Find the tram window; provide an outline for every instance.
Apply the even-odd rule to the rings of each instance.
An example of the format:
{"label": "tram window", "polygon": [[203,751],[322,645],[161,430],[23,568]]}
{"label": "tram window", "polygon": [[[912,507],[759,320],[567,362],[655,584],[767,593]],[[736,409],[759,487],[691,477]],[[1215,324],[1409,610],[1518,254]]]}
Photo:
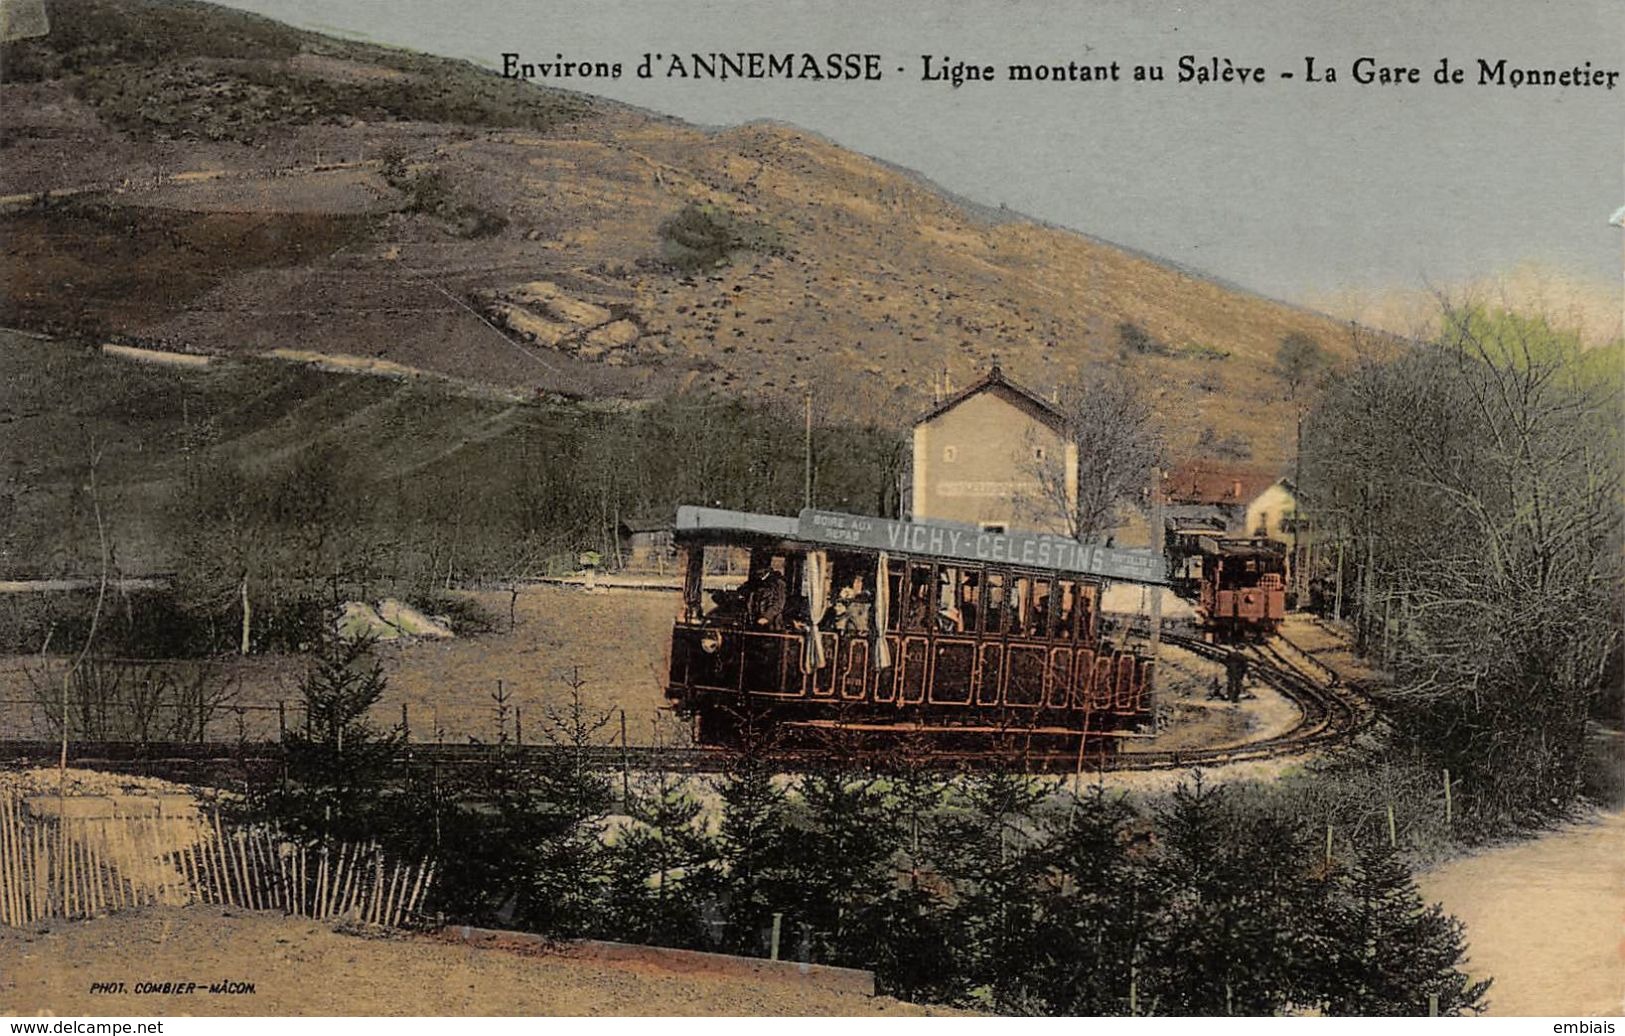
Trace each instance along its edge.
{"label": "tram window", "polygon": [[980,613],[980,573],[957,567],[945,566],[939,569],[939,626],[945,632],[974,632],[977,628],[977,619]]}
{"label": "tram window", "polygon": [[1025,636],[1047,638],[1050,634],[1049,626],[1052,613],[1051,584],[1048,579],[1035,579],[1032,585],[1031,604],[1024,629]]}
{"label": "tram window", "polygon": [[693,548],[678,548],[678,566],[683,575],[681,607],[679,613],[679,621],[686,623],[700,621],[704,614],[706,601],[702,592],[703,582],[703,546]]}
{"label": "tram window", "polygon": [[1071,580],[1059,580],[1054,591],[1056,605],[1056,620],[1054,628],[1054,637],[1063,640],[1072,640],[1074,635],[1074,622],[1077,612],[1078,597],[1076,583]]}
{"label": "tram window", "polygon": [[789,567],[787,557],[763,550],[750,552],[747,577],[733,588],[710,590],[709,595],[713,605],[707,616],[709,621],[720,624],[738,624],[770,629],[781,629],[793,612],[792,596],[786,574]]}
{"label": "tram window", "polygon": [[1004,632],[1006,625],[1007,600],[1008,594],[1008,575],[1003,572],[989,572],[987,576],[987,588],[984,618],[984,631],[991,634]]}
{"label": "tram window", "polygon": [[889,561],[887,565],[888,595],[889,606],[887,620],[887,629],[893,631],[899,630],[906,605],[906,599],[903,592],[904,572],[906,566],[895,561]]}
{"label": "tram window", "polygon": [[909,567],[909,580],[905,608],[905,628],[912,630],[921,630],[934,627],[935,610],[932,601],[933,586],[932,567],[928,564],[914,564]]}
{"label": "tram window", "polygon": [[1098,594],[1099,590],[1098,586],[1090,584],[1080,584],[1078,590],[1078,599],[1077,608],[1078,614],[1076,627],[1078,639],[1083,642],[1093,643],[1095,639]]}
{"label": "tram window", "polygon": [[1031,613],[1030,587],[1032,580],[1025,576],[1016,576],[1013,581],[1006,603],[1007,611],[1005,626],[1008,632],[1020,636],[1030,635],[1029,624]]}
{"label": "tram window", "polygon": [[871,631],[871,621],[874,598],[873,587],[875,576],[873,559],[861,555],[830,553],[829,585],[825,587],[826,608],[819,624],[820,628],[852,633],[867,634]]}

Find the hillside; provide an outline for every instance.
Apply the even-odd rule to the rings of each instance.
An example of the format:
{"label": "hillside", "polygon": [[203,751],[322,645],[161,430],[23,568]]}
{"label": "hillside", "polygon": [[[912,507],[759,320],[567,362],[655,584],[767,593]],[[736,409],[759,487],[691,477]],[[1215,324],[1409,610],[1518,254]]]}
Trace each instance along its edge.
{"label": "hillside", "polygon": [[[1014,377],[1046,391],[1090,363],[1128,363],[1156,384],[1175,444],[1281,462],[1289,449],[1270,361],[1283,333],[1308,332],[1336,353],[1347,348],[1344,326],[1078,234],[961,203],[916,176],[791,127],[764,122],[711,131],[607,102],[504,80],[469,65],[319,36],[204,4],[55,0],[51,36],[4,47],[4,163],[0,163],[0,234],[7,254],[0,323],[90,341],[117,339],[184,351],[248,356],[278,349],[375,358],[501,388],[587,398],[651,398],[681,390],[722,392],[775,403],[813,389],[822,421],[903,422],[928,400],[938,371],[964,385],[996,357]],[[1140,352],[1123,350],[1118,326],[1130,322],[1152,336]],[[686,270],[672,260],[705,259],[713,243],[732,260]]]}

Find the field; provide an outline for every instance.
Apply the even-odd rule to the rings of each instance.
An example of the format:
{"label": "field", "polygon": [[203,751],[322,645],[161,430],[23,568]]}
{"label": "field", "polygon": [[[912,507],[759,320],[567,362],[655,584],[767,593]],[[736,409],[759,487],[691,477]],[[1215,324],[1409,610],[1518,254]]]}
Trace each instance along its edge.
{"label": "field", "polygon": [[[631,744],[649,743],[663,703],[666,642],[676,606],[676,594],[621,591],[589,592],[568,587],[534,586],[517,595],[512,629],[508,627],[510,596],[505,592],[469,594],[500,619],[498,632],[446,641],[380,642],[374,652],[386,675],[389,689],[373,714],[382,727],[399,723],[404,704],[413,739],[449,741],[497,739],[493,694],[501,681],[528,743],[542,738],[548,710],[566,707],[571,692],[568,682],[579,673],[583,704],[594,714],[616,713],[613,723],[602,730],[602,741],[619,734],[619,710],[626,710]],[[241,733],[250,738],[275,738],[278,701],[286,703],[289,722],[295,724],[306,660],[290,654],[226,658],[213,663],[231,689],[233,704],[246,706]],[[0,660],[0,700],[28,700],[31,686],[58,687],[62,661],[16,656]],[[47,736],[37,709],[13,704],[0,715],[10,736]],[[237,712],[229,708],[218,713],[209,736],[231,740],[239,735]],[[666,714],[662,739],[668,741],[685,729]],[[193,670],[201,663],[179,662],[181,670]]]}
{"label": "field", "polygon": [[[519,731],[510,716],[508,734],[532,743],[544,738],[549,715],[569,706],[572,679],[581,679],[581,699],[589,714],[611,718],[598,734],[602,743],[618,739],[620,711],[626,712],[629,744],[683,743],[688,727],[667,709],[664,694],[667,645],[678,602],[673,592],[582,588],[546,584],[526,587],[514,598],[506,590],[466,594],[496,619],[495,632],[443,641],[381,642],[374,648],[389,685],[374,715],[381,726],[394,726],[404,713],[414,740],[493,741],[499,736],[494,695],[500,682],[518,716]],[[1160,728],[1155,738],[1128,743],[1127,751],[1223,746],[1275,736],[1297,720],[1296,709],[1262,684],[1251,687],[1258,697],[1234,705],[1206,697],[1223,670],[1217,663],[1165,647],[1159,677]],[[213,661],[244,713],[228,707],[218,711],[209,736],[222,739],[275,737],[278,701],[284,703],[289,723],[295,723],[305,662],[297,656],[267,655]],[[32,686],[55,694],[63,661],[14,656],[0,659],[0,700],[29,700]],[[0,706],[0,730],[11,736],[48,736],[38,708],[27,705]],[[182,670],[200,664],[180,662]]]}

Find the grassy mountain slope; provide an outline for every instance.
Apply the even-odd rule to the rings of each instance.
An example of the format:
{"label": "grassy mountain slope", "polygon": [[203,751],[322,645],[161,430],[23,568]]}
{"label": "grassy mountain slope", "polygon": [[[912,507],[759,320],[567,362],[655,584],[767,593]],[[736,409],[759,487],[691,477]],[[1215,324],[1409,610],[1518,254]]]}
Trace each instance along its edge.
{"label": "grassy mountain slope", "polygon": [[[201,4],[55,0],[51,37],[6,45],[0,96],[5,112],[0,195],[107,186],[113,190],[14,206],[0,220],[7,258],[0,322],[91,340],[114,337],[192,351],[245,355],[285,349],[384,359],[495,386],[585,397],[649,397],[680,389],[711,389],[775,402],[813,390],[822,419],[905,422],[929,397],[938,371],[964,385],[996,357],[1013,376],[1046,391],[1090,363],[1127,363],[1157,385],[1176,445],[1223,442],[1261,462],[1280,462],[1290,446],[1270,365],[1275,344],[1288,331],[1311,333],[1336,353],[1347,337],[1340,325],[1064,230],[962,204],[919,178],[794,128],[764,122],[711,132],[600,100],[509,82],[465,64],[329,38]],[[675,270],[660,228],[691,204],[730,226],[752,228],[776,247],[737,250],[725,266]],[[1124,356],[1117,329],[1129,322],[1150,333],[1154,348]]]}

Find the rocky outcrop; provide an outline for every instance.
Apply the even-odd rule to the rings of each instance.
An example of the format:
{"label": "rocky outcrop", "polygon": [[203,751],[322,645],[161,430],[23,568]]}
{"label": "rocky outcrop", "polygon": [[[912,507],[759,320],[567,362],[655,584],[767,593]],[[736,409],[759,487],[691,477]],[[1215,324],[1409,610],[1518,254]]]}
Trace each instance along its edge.
{"label": "rocky outcrop", "polygon": [[481,301],[488,318],[528,343],[555,349],[582,359],[620,366],[634,360],[641,349],[655,354],[666,352],[665,342],[648,341],[635,315],[624,313],[625,305],[616,307],[574,296],[551,281],[538,280],[490,292]]}

